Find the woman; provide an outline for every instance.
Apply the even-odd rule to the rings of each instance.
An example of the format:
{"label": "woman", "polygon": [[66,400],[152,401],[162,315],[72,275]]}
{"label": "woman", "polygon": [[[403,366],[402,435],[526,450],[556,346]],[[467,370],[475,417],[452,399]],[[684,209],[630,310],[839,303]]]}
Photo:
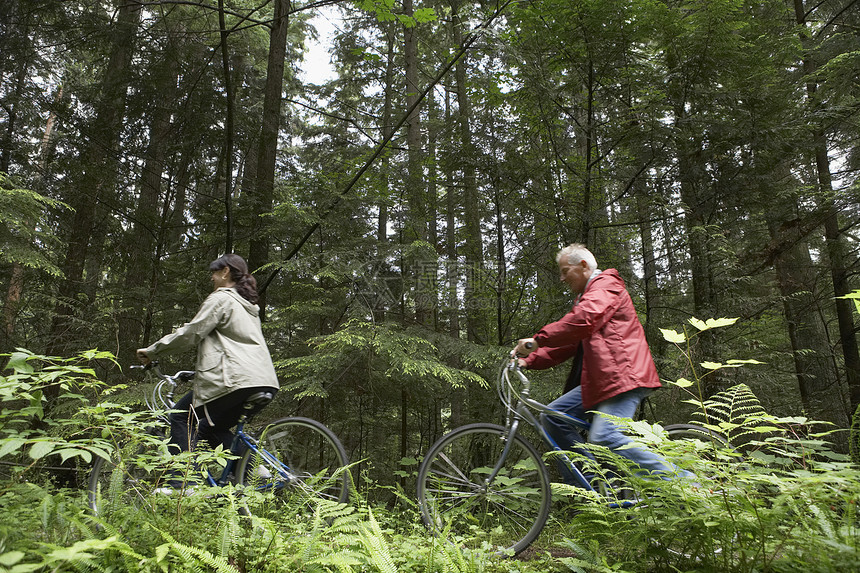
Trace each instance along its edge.
{"label": "woman", "polygon": [[188,431],[192,408],[196,416],[198,438],[204,439],[214,448],[221,444],[225,450],[231,446],[233,438],[231,430],[243,412],[241,406],[248,397],[259,391],[277,392],[279,385],[269,351],[263,337],[257,303],[256,280],[248,271],[247,263],[237,254],[225,254],[210,264],[214,289],[191,321],[146,348],[136,350],[138,358],[143,365],[165,353],[183,351],[197,347],[196,372],[192,391],[179,400],[170,416],[171,430],[171,450],[188,451],[197,440]]}

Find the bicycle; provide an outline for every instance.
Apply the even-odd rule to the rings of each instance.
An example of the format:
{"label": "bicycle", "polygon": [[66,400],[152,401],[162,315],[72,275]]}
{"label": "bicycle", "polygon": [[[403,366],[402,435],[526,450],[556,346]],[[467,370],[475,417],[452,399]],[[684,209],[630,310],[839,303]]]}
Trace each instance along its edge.
{"label": "bicycle", "polygon": [[[291,417],[280,419],[270,424],[255,438],[244,429],[251,417],[247,412],[261,408],[273,400],[274,393],[262,391],[249,396],[243,405],[244,412],[238,421],[230,451],[233,455],[219,473],[209,468],[201,468],[202,484],[215,488],[231,484],[285,498],[296,495],[345,503],[349,497],[348,459],[345,449],[335,434],[320,422],[305,417]],[[194,371],[180,371],[172,375],[163,374],[155,361],[144,367],[158,379],[150,396],[145,397],[146,407],[156,415],[158,422],[150,431],[150,439],[128,445],[128,451],[117,450],[111,460],[97,457],[92,466],[88,482],[88,501],[93,512],[99,514],[105,502],[121,496],[120,503],[137,507],[147,504],[177,474],[164,450],[169,423],[165,413],[175,405],[173,397],[178,384],[194,379]],[[161,445],[162,452],[152,452],[154,444]]]}
{"label": "bicycle", "polygon": [[[563,420],[585,434],[590,426],[589,422],[554,410],[530,397],[530,382],[520,369],[514,355],[504,360],[497,384],[498,395],[506,410],[505,424],[475,423],[459,427],[442,436],[426,453],[418,471],[417,495],[423,522],[434,534],[457,538],[462,545],[490,548],[500,555],[517,555],[537,539],[549,517],[552,499],[549,469],[538,450],[518,432],[522,423],[530,425],[537,431],[546,447],[569,469],[580,488],[601,495],[611,507],[630,507],[637,501],[630,498],[630,490],[607,479],[616,470],[606,467],[593,482],[587,478],[579,464],[550,437],[532,410]],[[669,439],[696,439],[724,447],[727,443],[720,435],[703,427],[689,424],[675,424],[664,427]],[[512,373],[521,384],[518,391],[511,380]]]}

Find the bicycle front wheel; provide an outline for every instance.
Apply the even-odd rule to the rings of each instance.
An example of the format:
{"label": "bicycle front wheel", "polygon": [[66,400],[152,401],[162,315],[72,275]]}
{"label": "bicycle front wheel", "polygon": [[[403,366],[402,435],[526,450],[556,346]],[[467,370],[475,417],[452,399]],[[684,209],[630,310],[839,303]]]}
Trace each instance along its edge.
{"label": "bicycle front wheel", "polygon": [[444,436],[431,447],[419,468],[417,491],[422,518],[426,526],[437,535],[448,536],[466,547],[476,548],[489,546],[499,554],[518,554],[537,538],[548,518],[551,504],[551,493],[548,471],[538,451],[520,436],[514,437],[507,455],[503,455],[508,440],[505,427],[493,424],[471,424],[454,430]]}
{"label": "bicycle front wheel", "polygon": [[345,503],[349,496],[349,483],[348,460],[346,452],[336,435],[320,422],[308,418],[294,417],[277,420],[265,428],[257,445],[261,452],[247,450],[239,462],[236,472],[237,482],[264,492],[271,492],[280,503],[289,503],[293,498],[304,504],[309,498],[323,499]]}
{"label": "bicycle front wheel", "polygon": [[139,511],[149,506],[152,493],[156,488],[166,485],[166,471],[162,461],[163,455],[152,444],[138,443],[128,445],[113,452],[110,460],[99,457],[93,462],[88,481],[88,504],[95,515],[102,515],[129,508]]}

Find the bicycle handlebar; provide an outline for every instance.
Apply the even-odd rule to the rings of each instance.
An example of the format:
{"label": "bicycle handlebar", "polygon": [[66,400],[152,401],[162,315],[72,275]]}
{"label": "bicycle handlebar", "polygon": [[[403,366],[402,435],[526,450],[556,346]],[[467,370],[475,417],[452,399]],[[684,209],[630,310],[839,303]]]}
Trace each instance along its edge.
{"label": "bicycle handlebar", "polygon": [[[131,365],[129,369],[151,371],[159,380],[152,392],[152,399],[146,399],[147,406],[154,411],[161,406],[165,406],[165,409],[170,409],[174,404],[173,398],[174,392],[180,381],[187,382],[193,379],[196,373],[193,371],[181,370],[172,375],[168,375],[161,372],[157,361],[151,361],[144,365]],[[162,397],[162,387],[167,385],[166,393]]]}

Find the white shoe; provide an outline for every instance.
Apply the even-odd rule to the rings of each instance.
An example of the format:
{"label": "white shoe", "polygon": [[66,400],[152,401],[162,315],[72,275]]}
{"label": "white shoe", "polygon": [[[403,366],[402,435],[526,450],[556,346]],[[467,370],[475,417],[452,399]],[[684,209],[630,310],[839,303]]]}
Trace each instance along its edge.
{"label": "white shoe", "polygon": [[195,486],[190,486],[183,491],[169,487],[158,487],[153,490],[153,494],[160,495],[165,495],[169,496],[181,491],[186,496],[193,495],[199,489]]}
{"label": "white shoe", "polygon": [[258,478],[265,479],[270,479],[273,477],[271,472],[267,466],[263,465],[258,465],[254,471],[254,476]]}

